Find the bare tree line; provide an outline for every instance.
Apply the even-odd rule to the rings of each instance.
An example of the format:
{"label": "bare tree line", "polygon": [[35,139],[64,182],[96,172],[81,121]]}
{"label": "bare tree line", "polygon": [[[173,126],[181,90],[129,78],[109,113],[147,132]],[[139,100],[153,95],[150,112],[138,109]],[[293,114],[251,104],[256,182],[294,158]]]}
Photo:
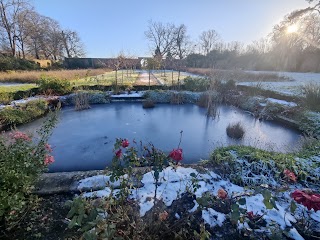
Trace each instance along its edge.
{"label": "bare tree line", "polygon": [[80,57],[84,55],[84,48],[80,38],[77,32],[69,29],[63,29],[57,21],[51,18],[42,15],[35,11],[33,7],[28,0],[0,0],[0,44],[1,52],[14,57],[24,58],[47,59],[58,60],[64,57]]}
{"label": "bare tree line", "polygon": [[320,72],[320,1],[316,0],[306,0],[313,5],[305,9],[295,11],[285,16],[281,22],[274,27],[269,35],[246,45],[238,41],[229,42],[229,43],[224,42],[218,32],[213,29],[210,29],[201,33],[197,40],[192,41],[187,32],[187,27],[183,24],[176,26],[171,23],[163,23],[150,21],[145,35],[150,44],[150,49],[153,54],[155,60],[161,64],[158,68],[164,67],[175,68],[179,69],[183,67],[198,67],[228,69],[232,68],[258,70],[311,71]]}

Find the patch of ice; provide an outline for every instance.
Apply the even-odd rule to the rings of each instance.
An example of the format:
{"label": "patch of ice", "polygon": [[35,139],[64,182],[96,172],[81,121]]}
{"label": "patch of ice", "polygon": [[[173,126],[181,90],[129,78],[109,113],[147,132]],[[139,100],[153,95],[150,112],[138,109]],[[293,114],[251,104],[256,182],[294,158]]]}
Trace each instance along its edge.
{"label": "patch of ice", "polygon": [[216,226],[217,225],[221,227],[226,219],[225,214],[218,212],[211,208],[206,209],[208,210],[202,210],[202,217],[204,220],[204,222],[208,224],[212,227]]}

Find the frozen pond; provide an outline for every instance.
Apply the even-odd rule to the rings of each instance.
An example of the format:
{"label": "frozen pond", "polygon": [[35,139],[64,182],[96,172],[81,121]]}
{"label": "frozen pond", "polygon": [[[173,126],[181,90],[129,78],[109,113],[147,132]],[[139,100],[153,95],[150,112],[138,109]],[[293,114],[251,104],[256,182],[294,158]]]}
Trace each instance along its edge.
{"label": "frozen pond", "polygon": [[[50,166],[50,171],[67,171],[101,169],[105,168],[110,163],[113,156],[112,149],[116,138],[128,138],[131,143],[134,138],[138,143],[141,139],[145,145],[150,141],[157,147],[168,153],[178,145],[181,130],[183,130],[182,146],[184,155],[183,163],[194,163],[202,159],[208,159],[210,152],[217,147],[238,144],[250,145],[264,149],[271,149],[283,152],[293,150],[297,145],[300,135],[295,131],[272,122],[260,122],[241,110],[227,106],[220,106],[220,117],[215,120],[206,116],[206,110],[195,105],[179,105],[159,104],[153,109],[143,109],[141,103],[126,103],[122,102],[102,105],[93,105],[91,109],[78,112],[69,107],[62,110],[59,122],[49,142],[54,147],[54,155],[56,162]],[[229,138],[226,134],[227,125],[241,120],[246,130],[246,134],[243,140],[236,141]],[[29,124],[19,127],[20,130],[33,131],[40,125],[43,118]]]}

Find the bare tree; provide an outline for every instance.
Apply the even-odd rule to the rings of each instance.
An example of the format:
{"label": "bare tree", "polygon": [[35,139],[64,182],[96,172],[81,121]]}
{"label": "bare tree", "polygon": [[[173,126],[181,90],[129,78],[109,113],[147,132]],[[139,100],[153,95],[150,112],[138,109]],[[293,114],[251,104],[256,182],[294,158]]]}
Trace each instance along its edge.
{"label": "bare tree", "polygon": [[199,43],[202,49],[204,54],[206,55],[215,48],[216,44],[220,41],[220,37],[218,33],[215,30],[211,29],[212,30],[204,31],[202,32],[199,38]]}
{"label": "bare tree", "polygon": [[151,19],[149,22],[148,29],[145,33],[146,38],[149,40],[150,44],[151,50],[155,55],[159,54],[162,58],[172,49],[175,39],[175,29],[176,31],[174,24],[169,23],[165,24],[160,22],[153,22]]}
{"label": "bare tree", "polygon": [[64,49],[66,54],[68,58],[75,57],[81,57],[85,55],[84,47],[78,34],[76,31],[68,30],[68,29],[61,32]]}
{"label": "bare tree", "polygon": [[29,5],[27,0],[0,0],[0,26],[5,33],[6,38],[5,40],[7,43],[11,52],[11,56],[16,56],[16,44],[18,37],[17,33],[17,29],[18,17],[21,12],[27,9],[30,5]]}

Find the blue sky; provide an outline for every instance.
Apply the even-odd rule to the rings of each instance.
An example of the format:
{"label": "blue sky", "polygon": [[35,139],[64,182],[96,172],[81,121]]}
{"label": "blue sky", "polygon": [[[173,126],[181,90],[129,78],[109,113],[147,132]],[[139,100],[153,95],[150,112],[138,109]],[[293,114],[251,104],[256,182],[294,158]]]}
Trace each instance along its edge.
{"label": "blue sky", "polygon": [[85,49],[88,57],[114,57],[121,51],[137,56],[145,56],[150,55],[148,43],[144,35],[148,25],[148,20],[160,21],[165,23],[170,22],[177,24],[185,24],[192,39],[196,40],[202,31],[211,29],[215,29],[226,42],[237,40],[246,43],[246,44],[265,36],[271,32],[273,26],[279,22],[285,15],[296,9],[307,7],[308,3],[304,0],[190,0],[163,0],[159,1],[145,0],[33,0],[35,8],[39,13],[57,20],[63,28],[69,28],[77,31],[85,45]]}

